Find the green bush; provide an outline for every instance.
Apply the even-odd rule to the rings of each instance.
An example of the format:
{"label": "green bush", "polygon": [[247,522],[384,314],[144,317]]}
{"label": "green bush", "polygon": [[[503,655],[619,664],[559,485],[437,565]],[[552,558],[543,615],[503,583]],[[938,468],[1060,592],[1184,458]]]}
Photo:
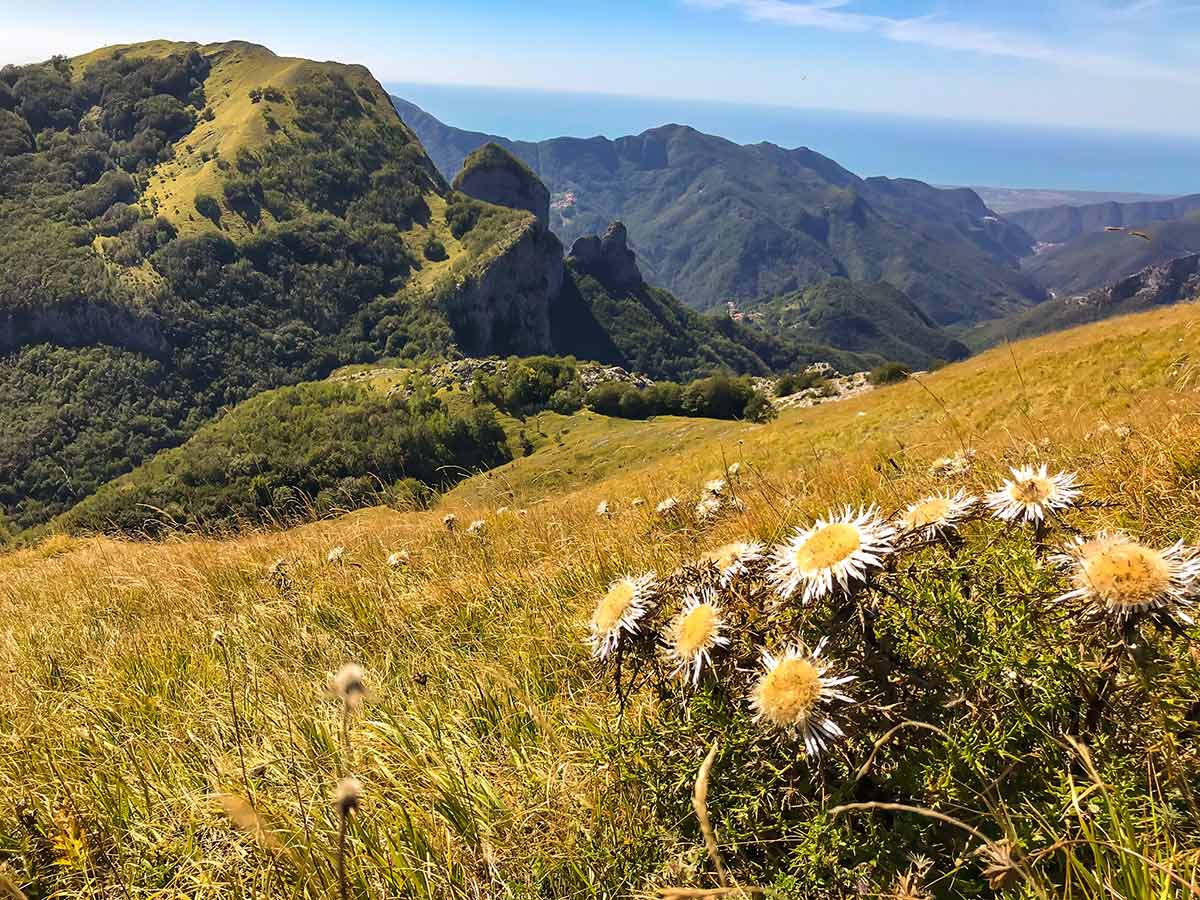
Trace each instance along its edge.
{"label": "green bush", "polygon": [[[431,490],[449,485],[475,470],[493,467],[511,459],[505,433],[490,410],[478,409],[452,414],[425,383],[415,381],[407,385],[410,397],[387,396],[358,385],[328,382],[309,383],[262,393],[201,429],[179,448],[165,451],[127,475],[107,485],[72,509],[63,522],[72,530],[158,532],[177,525],[214,529],[269,523],[281,524],[377,503],[427,505]],[[153,510],[171,510],[170,520]]]}
{"label": "green bush", "polygon": [[804,390],[818,386],[824,379],[819,373],[806,371],[799,373],[791,373],[785,374],[778,379],[775,386],[775,396],[780,397],[789,396]]}
{"label": "green bush", "polygon": [[200,214],[211,221],[219,226],[221,214],[221,208],[217,199],[210,195],[201,193],[196,196],[194,203],[195,207]]}
{"label": "green bush", "polygon": [[503,368],[494,375],[477,374],[472,384],[472,396],[477,403],[489,403],[513,415],[524,416],[557,405],[560,412],[569,412],[580,407],[572,405],[576,397],[582,400],[575,358],[539,356],[526,358],[510,357]]}
{"label": "green bush", "polygon": [[899,362],[887,362],[871,370],[868,375],[869,382],[873,385],[879,386],[904,381],[911,373],[911,368]]}
{"label": "green bush", "polygon": [[768,398],[755,388],[749,378],[720,375],[694,381],[685,386],[669,382],[659,382],[643,389],[627,382],[606,382],[596,386],[586,396],[586,405],[599,414],[623,418],[642,419],[657,415],[679,415],[726,419],[746,419],[754,421],[765,421],[774,416],[775,411]]}
{"label": "green bush", "polygon": [[431,234],[424,243],[422,250],[424,257],[428,260],[436,262],[444,260],[448,258],[448,254],[443,243]]}

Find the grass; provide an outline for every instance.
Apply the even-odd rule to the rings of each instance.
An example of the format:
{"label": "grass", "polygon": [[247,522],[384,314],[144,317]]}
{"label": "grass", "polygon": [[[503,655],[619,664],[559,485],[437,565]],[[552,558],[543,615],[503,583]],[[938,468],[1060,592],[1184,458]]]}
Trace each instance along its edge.
{"label": "grass", "polygon": [[[993,486],[1009,464],[1035,458],[1080,472],[1093,505],[1069,517],[1075,526],[1123,526],[1156,545],[1200,536],[1199,330],[1194,307],[1177,307],[1015,345],[851,401],[785,413],[771,425],[542,416],[543,443],[532,455],[465,483],[435,511],[401,514],[377,508],[287,531],[216,541],[183,536],[159,543],[61,537],[0,557],[0,819],[0,862],[27,896],[329,896],[338,892],[338,818],[331,804],[335,783],[350,773],[363,781],[362,807],[348,819],[345,860],[348,894],[363,897],[635,897],[670,887],[715,888],[719,882],[691,803],[697,770],[718,738],[703,801],[730,878],[787,897],[887,896],[910,869],[933,896],[988,896],[987,868],[997,879],[1016,870],[1010,896],[1159,897],[1192,895],[1200,824],[1194,807],[1196,658],[1183,637],[1154,636],[1143,668],[1123,668],[1116,698],[1082,748],[1069,742],[1071,705],[1101,651],[1069,621],[1042,610],[1061,587],[1029,533],[979,521],[968,526],[966,553],[926,549],[888,577],[893,596],[871,595],[875,634],[903,666],[881,680],[855,648],[863,640],[858,618],[838,623],[834,606],[760,626],[770,635],[830,633],[837,655],[861,674],[840,746],[815,764],[752,724],[740,695],[711,687],[685,697],[672,682],[631,691],[622,713],[612,689],[613,672],[596,669],[582,643],[592,606],[614,576],[653,569],[666,576],[704,550],[747,535],[769,543],[834,504],[875,499],[888,513],[941,483],[928,470],[932,459],[968,446],[979,452],[965,485],[978,494]],[[736,459],[745,509],[703,529],[686,522],[666,528],[630,498],[695,497],[702,482]],[[326,685],[346,661],[364,666],[369,697],[347,717]],[[483,539],[441,527],[446,512],[489,522]],[[405,547],[410,565],[389,570],[386,555]],[[890,801],[911,811],[834,807]],[[609,520],[593,512],[602,497],[616,510]],[[345,546],[342,564],[325,562],[332,546]],[[930,811],[976,830],[982,842]]]}

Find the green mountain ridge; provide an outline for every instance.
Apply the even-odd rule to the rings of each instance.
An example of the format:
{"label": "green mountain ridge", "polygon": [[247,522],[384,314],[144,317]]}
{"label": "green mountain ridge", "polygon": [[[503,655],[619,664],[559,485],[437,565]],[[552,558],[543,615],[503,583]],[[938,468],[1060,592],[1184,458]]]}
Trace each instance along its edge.
{"label": "green mountain ridge", "polygon": [[833,279],[781,297],[761,299],[737,307],[738,314],[772,335],[834,346],[862,354],[875,354],[879,360],[900,361],[917,368],[926,368],[937,362],[957,361],[969,355],[969,349],[931,321],[901,292],[886,283],[851,282],[845,279]]}
{"label": "green mountain ridge", "polygon": [[909,179],[861,178],[809,149],[786,150],[770,144],[742,146],[683,126],[670,125],[614,140],[561,138],[531,144],[449,127],[405,100],[392,100],[443,173],[454,172],[467,155],[490,141],[506,148],[531,168],[552,192],[551,227],[567,245],[581,235],[597,233],[613,220],[624,221],[646,276],[696,308],[786,293],[833,276],[869,281],[885,280],[906,293],[938,325],[968,324],[1010,313],[1042,299],[1043,292],[1017,265],[1032,248],[1025,233],[996,216],[968,189],[942,190]]}

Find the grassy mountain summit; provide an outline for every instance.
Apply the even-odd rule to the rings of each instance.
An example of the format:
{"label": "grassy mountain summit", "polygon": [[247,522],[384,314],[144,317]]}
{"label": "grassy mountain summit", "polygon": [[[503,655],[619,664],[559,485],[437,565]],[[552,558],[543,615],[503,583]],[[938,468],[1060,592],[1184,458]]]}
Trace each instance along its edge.
{"label": "grassy mountain summit", "polygon": [[530,214],[484,203],[451,191],[370,74],[361,67],[282,58],[261,47],[240,42],[206,45],[156,41],[0,70],[0,319],[0,517],[17,529],[43,521],[163,447],[174,446],[222,407],[274,386],[321,377],[336,365],[385,356],[408,359],[453,353],[460,343],[482,343],[481,351],[542,350],[538,332],[509,324],[545,318],[553,289],[535,276],[539,259],[561,269],[560,250],[539,246]]}
{"label": "grassy mountain summit", "polygon": [[906,293],[937,324],[971,323],[1011,312],[1043,297],[1040,288],[1018,270],[1017,259],[1030,250],[1025,233],[997,218],[970,189],[943,190],[906,179],[860,178],[806,147],[788,151],[770,144],[743,146],[675,124],[615,140],[562,138],[533,143],[454,129],[400,98],[392,99],[443,173],[455,172],[467,155],[488,142],[503,146],[537,173],[551,191],[551,225],[566,245],[585,234],[599,233],[612,220],[624,221],[647,278],[696,308],[784,293],[833,276],[887,281]]}

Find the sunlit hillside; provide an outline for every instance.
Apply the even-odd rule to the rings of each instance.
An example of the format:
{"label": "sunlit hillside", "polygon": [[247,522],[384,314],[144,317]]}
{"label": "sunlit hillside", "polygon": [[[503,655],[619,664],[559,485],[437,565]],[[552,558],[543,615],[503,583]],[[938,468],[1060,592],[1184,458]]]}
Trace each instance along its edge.
{"label": "sunlit hillside", "polygon": [[[768,425],[695,419],[615,420],[589,413],[528,418],[534,452],[462,482],[430,512],[372,509],[290,530],[219,541],[181,536],[156,543],[59,536],[0,557],[0,890],[40,897],[323,897],[342,896],[420,898],[846,896],[1174,897],[1197,893],[1198,629],[1181,617],[1194,595],[1181,590],[1172,607],[1135,610],[1119,625],[1057,600],[1073,583],[1052,557],[1078,533],[1118,527],[1153,549],[1200,538],[1200,314],[1187,304],[1005,347],[851,400],[783,413]],[[984,497],[1026,462],[1077,475],[1081,494],[1037,527],[999,522],[981,502],[952,535],[910,542],[863,586],[806,604],[774,597],[754,570],[722,584],[697,559],[732,540],[780,544],[830,510],[873,505],[894,525],[909,503],[937,490]],[[760,649],[780,655],[803,639],[810,651],[823,636],[832,671],[856,677],[826,711],[844,733],[815,756],[801,738],[754,718]],[[729,640],[693,688],[646,638],[670,630],[684,595],[717,584]],[[654,571],[661,585],[640,630],[602,665],[586,643],[594,610],[614,579]],[[351,671],[332,681],[347,662],[362,666],[363,698]],[[680,502],[673,514],[655,511],[671,495]]]}

